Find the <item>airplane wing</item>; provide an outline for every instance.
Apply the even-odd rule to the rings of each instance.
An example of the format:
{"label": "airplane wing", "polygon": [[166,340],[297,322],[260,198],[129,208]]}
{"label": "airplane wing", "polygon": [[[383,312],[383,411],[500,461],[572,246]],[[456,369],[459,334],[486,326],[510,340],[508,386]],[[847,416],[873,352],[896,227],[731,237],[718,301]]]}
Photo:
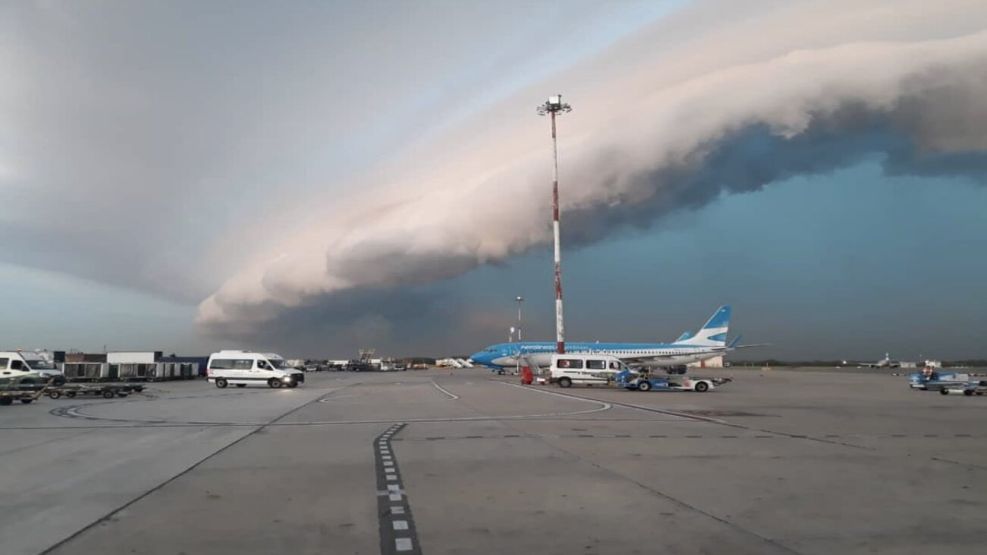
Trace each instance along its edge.
{"label": "airplane wing", "polygon": [[731,348],[724,346],[722,347],[711,347],[702,351],[691,351],[687,353],[659,354],[651,354],[634,356],[618,355],[616,356],[625,362],[639,362],[652,360],[654,361],[673,360],[686,354],[691,355],[713,355],[728,352]]}

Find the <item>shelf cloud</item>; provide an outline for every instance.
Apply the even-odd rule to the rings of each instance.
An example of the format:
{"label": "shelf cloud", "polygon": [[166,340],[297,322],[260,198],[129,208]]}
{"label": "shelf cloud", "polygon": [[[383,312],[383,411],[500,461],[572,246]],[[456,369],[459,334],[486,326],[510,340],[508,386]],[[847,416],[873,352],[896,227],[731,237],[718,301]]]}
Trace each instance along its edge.
{"label": "shelf cloud", "polygon": [[427,143],[414,146],[392,165],[386,176],[332,206],[346,215],[317,222],[271,243],[199,305],[198,324],[215,333],[236,335],[260,332],[293,311],[310,312],[312,307],[336,305],[335,297],[373,298],[367,291],[409,288],[445,280],[550,244],[550,146],[545,123],[532,113],[539,97],[562,90],[576,110],[560,119],[563,228],[566,247],[598,241],[631,227],[648,227],[670,212],[699,208],[721,195],[757,190],[769,183],[799,174],[823,174],[878,154],[888,174],[987,176],[987,30],[975,23],[987,21],[987,8],[980,3],[874,2],[802,2],[765,5],[740,14],[733,3],[702,3],[623,40],[599,55],[519,93]]}

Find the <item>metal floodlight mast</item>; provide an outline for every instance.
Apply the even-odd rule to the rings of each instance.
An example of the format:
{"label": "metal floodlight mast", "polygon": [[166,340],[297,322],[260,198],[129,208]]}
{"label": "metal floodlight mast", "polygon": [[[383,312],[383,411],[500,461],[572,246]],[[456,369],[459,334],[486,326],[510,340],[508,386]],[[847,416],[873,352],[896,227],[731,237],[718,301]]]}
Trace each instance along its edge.
{"label": "metal floodlight mast", "polygon": [[525,299],[521,296],[517,296],[516,301],[518,304],[518,316],[517,337],[519,342],[522,341],[522,331],[521,333],[522,325],[522,304]]}
{"label": "metal floodlight mast", "polygon": [[558,156],[556,122],[557,114],[570,112],[572,109],[570,105],[562,102],[561,94],[552,96],[542,105],[537,108],[537,113],[542,116],[551,115],[551,133],[553,145],[553,223],[554,245],[554,279],[556,298],[556,315],[557,353],[565,354],[564,325],[561,274],[560,226],[559,207],[558,164]]}

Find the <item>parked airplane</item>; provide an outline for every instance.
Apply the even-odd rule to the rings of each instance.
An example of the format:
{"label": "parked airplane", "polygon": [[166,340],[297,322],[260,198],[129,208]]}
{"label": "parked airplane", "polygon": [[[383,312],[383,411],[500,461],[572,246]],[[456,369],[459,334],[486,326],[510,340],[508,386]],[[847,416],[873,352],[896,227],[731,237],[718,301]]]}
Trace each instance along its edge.
{"label": "parked airplane", "polygon": [[[573,353],[597,353],[615,356],[630,364],[664,367],[673,367],[716,357],[743,346],[738,345],[740,336],[727,345],[726,339],[731,315],[731,306],[721,306],[709,319],[695,335],[687,331],[672,343],[620,343],[578,342],[566,344],[566,351]],[[547,367],[556,348],[555,342],[511,342],[492,345],[472,355],[471,359],[474,363],[497,369],[517,366],[519,354],[536,366]]]}
{"label": "parked airplane", "polygon": [[[900,362],[891,360],[889,353],[885,353],[885,358],[876,362],[866,363],[857,363],[857,367],[872,368],[900,368],[901,364]],[[848,361],[843,361],[846,366]]]}

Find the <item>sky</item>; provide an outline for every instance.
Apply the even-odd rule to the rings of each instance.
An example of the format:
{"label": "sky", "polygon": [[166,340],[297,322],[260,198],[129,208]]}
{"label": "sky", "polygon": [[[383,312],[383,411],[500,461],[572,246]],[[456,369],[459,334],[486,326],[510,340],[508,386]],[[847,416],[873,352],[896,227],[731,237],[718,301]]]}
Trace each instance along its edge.
{"label": "sky", "polygon": [[550,211],[551,145],[547,123],[533,108],[558,91],[575,108],[558,122],[567,340],[668,340],[697,327],[720,304],[734,305],[733,332],[767,346],[751,356],[793,358],[986,358],[987,296],[983,295],[987,242],[987,6],[978,1],[655,2],[13,2],[0,5],[0,300],[11,317],[0,320],[0,347],[100,350],[150,349],[193,354],[220,348],[264,348],[290,356],[347,357],[368,346],[393,356],[468,353],[504,339],[516,316],[515,296],[524,295],[525,338],[554,338]]}

